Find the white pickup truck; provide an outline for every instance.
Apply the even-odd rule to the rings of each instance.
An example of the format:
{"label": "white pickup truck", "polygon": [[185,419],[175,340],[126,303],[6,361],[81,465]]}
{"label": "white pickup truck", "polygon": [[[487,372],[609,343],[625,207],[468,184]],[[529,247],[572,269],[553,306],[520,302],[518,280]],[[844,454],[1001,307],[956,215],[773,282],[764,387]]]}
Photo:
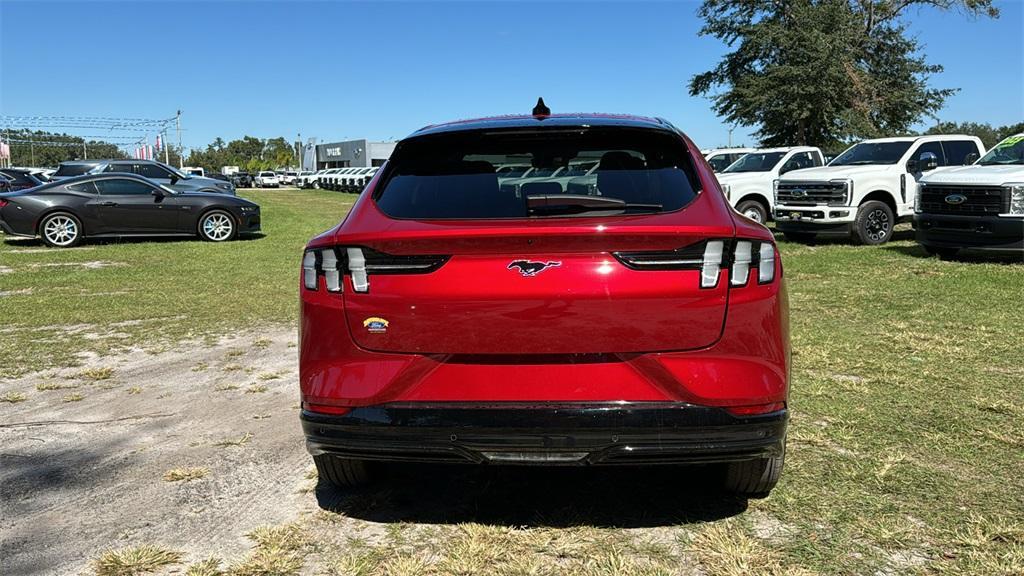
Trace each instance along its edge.
{"label": "white pickup truck", "polygon": [[737,212],[759,223],[766,223],[774,211],[773,182],[783,174],[802,169],[822,166],[824,162],[822,151],[815,147],[794,147],[759,149],[746,154],[728,167],[716,174],[723,191]]}
{"label": "white pickup truck", "polygon": [[927,252],[946,258],[954,257],[960,249],[980,250],[1024,255],[1024,132],[1004,139],[973,165],[936,170],[921,179],[915,210],[914,224],[917,240]]}
{"label": "white pickup truck", "polygon": [[960,166],[972,163],[984,153],[984,147],[977,137],[961,135],[936,135],[932,136],[883,138],[861,142],[849,148],[827,165],[785,174],[775,181],[775,210],[776,229],[784,233],[787,238],[796,241],[809,241],[819,234],[843,234],[860,244],[880,244],[888,241],[898,220],[911,220],[919,181],[927,173],[941,166]]}

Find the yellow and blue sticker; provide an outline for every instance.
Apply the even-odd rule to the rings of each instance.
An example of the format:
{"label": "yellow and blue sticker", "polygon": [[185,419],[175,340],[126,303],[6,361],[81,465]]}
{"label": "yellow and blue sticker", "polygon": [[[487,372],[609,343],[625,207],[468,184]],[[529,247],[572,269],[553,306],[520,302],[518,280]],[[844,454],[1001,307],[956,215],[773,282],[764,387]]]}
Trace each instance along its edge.
{"label": "yellow and blue sticker", "polygon": [[363,326],[371,333],[384,333],[388,330],[389,321],[380,317],[368,317],[363,322]]}

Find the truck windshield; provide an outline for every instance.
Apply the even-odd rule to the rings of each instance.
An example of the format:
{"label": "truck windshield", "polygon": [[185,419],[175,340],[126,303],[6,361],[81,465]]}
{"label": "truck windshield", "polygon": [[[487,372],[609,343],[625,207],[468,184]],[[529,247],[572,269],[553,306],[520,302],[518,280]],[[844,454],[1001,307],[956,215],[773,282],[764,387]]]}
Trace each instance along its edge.
{"label": "truck windshield", "polygon": [[[374,195],[379,208],[390,217],[418,219],[475,219],[582,216],[595,214],[622,215],[677,210],[692,202],[700,189],[700,183],[685,148],[674,135],[666,132],[620,128],[576,128],[568,129],[475,131],[414,137],[399,144],[388,165],[387,173]],[[525,159],[533,169],[515,183],[499,183],[499,167],[525,164]],[[596,163],[592,186],[571,187],[572,177],[561,178],[562,172],[573,172]]]}
{"label": "truck windshield", "polygon": [[1019,134],[1005,139],[998,144],[976,163],[980,165],[1020,165],[1024,164],[1024,134]]}
{"label": "truck windshield", "polygon": [[909,141],[898,141],[896,142],[866,142],[860,143],[848,149],[832,161],[829,166],[884,164],[889,165],[896,164],[913,143]]}
{"label": "truck windshield", "polygon": [[765,153],[750,153],[743,156],[723,171],[723,173],[764,172],[771,171],[782,158],[786,152],[767,152]]}

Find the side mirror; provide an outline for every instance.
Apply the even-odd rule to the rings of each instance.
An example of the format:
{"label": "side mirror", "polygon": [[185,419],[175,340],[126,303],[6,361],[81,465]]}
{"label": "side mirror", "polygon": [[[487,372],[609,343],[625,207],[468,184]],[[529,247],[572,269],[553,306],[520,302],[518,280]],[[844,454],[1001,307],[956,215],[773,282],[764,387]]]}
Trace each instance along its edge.
{"label": "side mirror", "polygon": [[164,191],[163,190],[158,188],[153,188],[155,189],[152,189],[151,193],[157,200],[161,199],[166,195]]}
{"label": "side mirror", "polygon": [[917,162],[917,167],[921,172],[933,170],[938,167],[938,158],[934,153],[928,152],[923,152],[920,156]]}
{"label": "side mirror", "polygon": [[968,165],[973,164],[980,158],[977,152],[971,152],[965,156],[964,165]]}

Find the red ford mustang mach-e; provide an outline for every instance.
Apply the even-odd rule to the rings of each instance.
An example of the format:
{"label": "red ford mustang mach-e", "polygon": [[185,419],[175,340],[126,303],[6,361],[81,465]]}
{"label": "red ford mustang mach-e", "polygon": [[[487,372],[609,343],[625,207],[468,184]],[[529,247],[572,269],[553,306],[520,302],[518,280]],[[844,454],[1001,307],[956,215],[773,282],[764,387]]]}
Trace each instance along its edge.
{"label": "red ford mustang mach-e", "polygon": [[341,224],[309,242],[302,261],[300,373],[303,429],[321,478],[345,487],[370,480],[380,461],[558,465],[715,463],[728,490],[752,497],[767,495],[780,477],[785,449],[789,363],[788,312],[782,265],[771,232],[733,212],[697,147],[675,127],[660,119],[605,115],[536,115],[453,122],[425,128],[402,140]]}

